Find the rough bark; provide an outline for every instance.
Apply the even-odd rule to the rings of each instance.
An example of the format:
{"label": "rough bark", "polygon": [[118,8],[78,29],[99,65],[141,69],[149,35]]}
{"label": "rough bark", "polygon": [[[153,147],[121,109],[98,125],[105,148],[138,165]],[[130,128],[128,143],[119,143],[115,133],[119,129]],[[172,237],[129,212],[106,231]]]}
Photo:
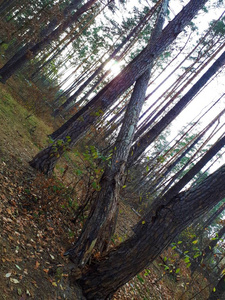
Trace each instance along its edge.
{"label": "rough bark", "polygon": [[80,275],[79,282],[82,287],[87,299],[106,299],[112,295],[118,288],[127,282],[138,273],[142,270],[158,256],[184,228],[188,226],[197,218],[210,209],[225,197],[225,187],[224,183],[225,177],[225,164],[222,167],[206,178],[203,182],[198,185],[193,187],[185,193],[181,193],[175,196],[162,206],[158,207],[157,211],[153,217],[151,210],[145,217],[145,222],[141,221],[138,232],[114,249],[108,252],[105,256],[98,260],[92,262],[90,266]]}
{"label": "rough bark", "polygon": [[[33,42],[29,43],[23,47],[0,69],[0,82],[4,83],[19,69],[25,65],[30,59],[32,57],[36,55],[43,49],[52,41],[58,38],[61,33],[78,20],[78,17],[90,8],[97,0],[90,0],[85,4],[72,15],[69,17],[67,17],[63,23],[49,34],[45,34],[39,42],[35,43]],[[28,52],[33,55],[28,55]],[[78,1],[79,3],[82,1]],[[47,32],[50,30],[46,30]]]}
{"label": "rough bark", "polygon": [[[158,57],[176,38],[178,35],[204,5],[208,0],[198,0],[200,1],[191,0],[173,20],[167,25],[155,43],[149,43],[147,47],[114,79],[104,88],[84,107],[75,115],[61,127],[62,133],[56,138],[65,140],[66,136],[70,136],[71,139],[70,146],[74,146],[80,138],[84,135],[91,125],[96,123],[99,118],[99,112],[105,112],[116,100],[126,90],[150,67],[154,59]],[[32,162],[33,167],[39,169],[39,161],[36,156]],[[41,160],[41,151],[37,156]],[[41,163],[44,164],[44,158]]]}
{"label": "rough bark", "polygon": [[[107,167],[100,182],[101,190],[97,195],[83,230],[74,248],[70,249],[66,254],[70,255],[70,259],[74,262],[76,266],[83,268],[92,254],[92,251],[96,244],[97,248],[100,253],[107,248],[107,246],[114,232],[116,216],[118,204],[118,197],[120,190],[123,185],[124,173],[125,166],[127,159],[130,150],[142,107],[145,100],[145,96],[151,72],[151,68],[149,68],[137,81],[127,108],[122,126],[117,138],[113,155],[111,165]],[[155,40],[161,32],[163,25],[167,9],[167,4],[168,0],[164,0],[154,29],[151,37],[150,42]]]}
{"label": "rough bark", "polygon": [[138,140],[132,148],[130,154],[128,161],[128,164],[130,167],[145,150],[156,138],[180,113],[185,107],[200,90],[216,73],[225,63],[225,51],[221,55],[214,63],[205,73],[193,86],[180,100],[159,122]]}

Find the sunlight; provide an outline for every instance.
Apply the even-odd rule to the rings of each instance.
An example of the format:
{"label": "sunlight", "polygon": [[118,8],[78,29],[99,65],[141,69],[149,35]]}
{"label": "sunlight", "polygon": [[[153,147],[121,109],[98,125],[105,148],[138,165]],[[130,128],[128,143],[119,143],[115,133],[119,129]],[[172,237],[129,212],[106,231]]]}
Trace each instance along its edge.
{"label": "sunlight", "polygon": [[121,70],[121,62],[116,61],[116,60],[113,59],[109,62],[108,62],[104,68],[105,71],[110,71],[111,74],[115,75],[115,76],[119,74]]}

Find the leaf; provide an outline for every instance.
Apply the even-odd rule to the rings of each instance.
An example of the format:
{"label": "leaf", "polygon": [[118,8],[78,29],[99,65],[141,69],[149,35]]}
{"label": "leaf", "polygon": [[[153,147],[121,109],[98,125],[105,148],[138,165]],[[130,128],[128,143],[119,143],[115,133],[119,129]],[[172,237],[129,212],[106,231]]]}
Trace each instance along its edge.
{"label": "leaf", "polygon": [[174,273],[179,273],[180,272],[180,268],[176,269],[176,272]]}
{"label": "leaf", "polygon": [[57,287],[57,283],[56,282],[52,282],[52,285],[56,287]]}
{"label": "leaf", "polygon": [[11,275],[11,273],[8,273],[4,276],[7,278],[9,278]]}
{"label": "leaf", "polygon": [[39,269],[38,268],[40,264],[37,260],[35,264],[35,269]]}
{"label": "leaf", "polygon": [[18,284],[20,282],[16,279],[12,278],[10,278],[10,281],[15,284]]}
{"label": "leaf", "polygon": [[193,244],[197,244],[198,242],[198,240],[196,240],[191,243]]}
{"label": "leaf", "polygon": [[143,226],[146,222],[144,221],[142,221]]}
{"label": "leaf", "polygon": [[18,287],[17,292],[20,297],[22,295],[22,291],[21,288],[19,288]]}
{"label": "leaf", "polygon": [[216,290],[215,286],[213,289],[213,292],[217,291]]}

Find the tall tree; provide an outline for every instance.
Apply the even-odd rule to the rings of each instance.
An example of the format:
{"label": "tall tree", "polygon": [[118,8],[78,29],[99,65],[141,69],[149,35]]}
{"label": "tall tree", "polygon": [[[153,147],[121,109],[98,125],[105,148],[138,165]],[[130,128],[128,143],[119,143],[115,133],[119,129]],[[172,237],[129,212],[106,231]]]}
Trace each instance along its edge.
{"label": "tall tree", "polygon": [[29,57],[28,52],[32,54],[32,58],[36,55],[48,45],[52,41],[58,38],[63,31],[64,31],[74,23],[78,21],[78,17],[88,10],[97,0],[90,0],[81,7],[73,14],[71,10],[78,7],[78,5],[83,1],[77,0],[72,2],[72,4],[64,10],[63,14],[65,18],[61,24],[55,29],[54,28],[59,20],[55,18],[46,28],[41,31],[40,36],[40,40],[37,42],[29,42],[18,51],[0,70],[0,82],[4,83],[19,69],[26,63],[30,60],[30,55]]}
{"label": "tall tree", "polygon": [[74,276],[82,287],[87,299],[106,299],[111,296],[121,286],[142,270],[158,256],[184,228],[188,226],[197,218],[210,209],[221,200],[225,197],[225,187],[224,183],[225,177],[225,165],[224,165],[199,184],[194,186],[187,191],[179,193],[176,195],[162,206],[158,207],[157,211],[152,214],[152,211],[146,214],[144,220],[141,220],[137,230],[134,235],[99,259],[93,260],[91,264],[78,275],[78,271]]}
{"label": "tall tree", "polygon": [[[100,181],[101,190],[97,194],[82,232],[74,247],[68,251],[69,254],[73,253],[73,258],[76,257],[76,264],[83,267],[88,260],[92,253],[93,248],[96,246],[100,253],[107,248],[108,243],[109,243],[114,232],[116,215],[117,214],[119,193],[124,181],[124,172],[129,151],[132,143],[140,112],[145,99],[145,95],[151,72],[151,66],[137,81],[125,114],[125,118],[115,144],[111,165],[107,166]],[[164,0],[161,7],[158,18],[151,37],[150,42],[151,43],[160,36],[167,10],[168,0]]]}
{"label": "tall tree", "polygon": [[[141,137],[135,144],[132,148],[129,158],[128,163],[130,165],[136,161],[136,160],[155,139],[180,113],[185,107],[192,99],[210,79],[217,73],[220,68],[224,66],[225,62],[225,51],[220,56],[214,63],[205,73],[193,86],[178,102],[161,120]],[[166,108],[165,106],[160,110],[164,111]]]}
{"label": "tall tree", "polygon": [[124,92],[143,74],[149,69],[153,61],[175,40],[178,35],[204,5],[208,0],[201,0],[197,1],[191,0],[182,10],[165,28],[162,33],[155,42],[149,43],[145,49],[132,61],[124,69],[121,73],[106,86],[84,107],[61,128],[61,135],[57,136],[55,144],[48,147],[36,155],[30,163],[31,166],[47,174],[51,174],[58,159],[65,151],[68,146],[73,147],[77,142],[98,119],[101,114],[107,110],[116,100]]}

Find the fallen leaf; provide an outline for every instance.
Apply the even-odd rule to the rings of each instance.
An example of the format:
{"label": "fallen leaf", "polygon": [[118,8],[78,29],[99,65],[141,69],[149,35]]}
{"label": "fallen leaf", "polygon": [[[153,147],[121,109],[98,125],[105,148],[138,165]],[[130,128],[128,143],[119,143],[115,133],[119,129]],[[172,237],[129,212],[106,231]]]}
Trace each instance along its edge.
{"label": "fallen leaf", "polygon": [[41,264],[37,261],[36,260],[35,268],[36,270],[39,266]]}
{"label": "fallen leaf", "polygon": [[16,279],[12,278],[10,278],[10,281],[15,284],[18,284],[20,282]]}
{"label": "fallen leaf", "polygon": [[8,273],[4,276],[7,278],[9,278],[11,275],[11,273]]}

